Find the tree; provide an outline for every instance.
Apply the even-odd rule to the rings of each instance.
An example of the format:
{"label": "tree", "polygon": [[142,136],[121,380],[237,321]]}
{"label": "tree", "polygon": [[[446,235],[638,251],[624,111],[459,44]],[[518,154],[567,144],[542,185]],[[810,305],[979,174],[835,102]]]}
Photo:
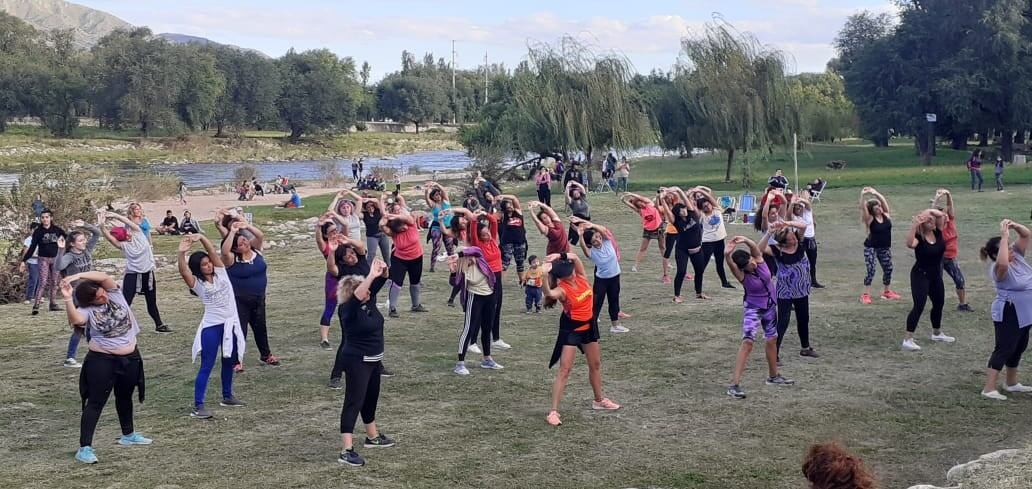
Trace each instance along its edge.
{"label": "tree", "polygon": [[420,125],[433,120],[439,119],[442,114],[447,111],[447,98],[439,85],[428,79],[408,75],[390,77],[382,82],[377,91],[377,108],[380,114],[395,120],[415,124],[417,134]]}
{"label": "tree", "polygon": [[5,131],[9,118],[28,114],[25,102],[25,94],[32,90],[33,64],[39,53],[38,47],[41,43],[40,33],[27,23],[0,10],[0,115],[0,132]]}
{"label": "tree", "polygon": [[216,58],[213,53],[200,47],[187,45],[178,47],[175,51],[175,60],[177,67],[179,85],[175,108],[179,118],[190,130],[205,129],[212,121],[218,108],[219,99],[224,95],[226,87],[226,76],[216,68]]}
{"label": "tree", "polygon": [[356,78],[354,61],[350,58],[341,59],[326,48],[298,53],[290,49],[278,62],[282,81],[280,97],[277,102],[281,118],[290,131],[290,141],[297,142],[302,134],[316,130],[345,130],[355,122],[355,100],[359,87]]}
{"label": "tree", "polygon": [[143,137],[147,137],[156,126],[170,126],[177,119],[172,105],[178,99],[180,86],[176,77],[177,69],[176,58],[171,46],[164,40],[153,38],[149,29],[139,28],[131,31],[117,30],[101,39],[92,51],[95,61],[91,84],[94,88],[93,99],[96,114],[104,124],[117,128],[126,123],[138,124]]}
{"label": "tree", "polygon": [[367,61],[363,61],[360,72],[360,82],[362,87],[364,88],[368,87],[369,82],[371,74],[371,65]]}
{"label": "tree", "polygon": [[213,120],[216,127],[216,137],[222,137],[227,127],[239,128],[248,127],[260,128],[279,126],[279,113],[276,103],[281,91],[280,75],[275,61],[263,57],[253,52],[242,51],[228,47],[220,46],[213,48],[217,68],[225,82],[225,88],[216,100]]}

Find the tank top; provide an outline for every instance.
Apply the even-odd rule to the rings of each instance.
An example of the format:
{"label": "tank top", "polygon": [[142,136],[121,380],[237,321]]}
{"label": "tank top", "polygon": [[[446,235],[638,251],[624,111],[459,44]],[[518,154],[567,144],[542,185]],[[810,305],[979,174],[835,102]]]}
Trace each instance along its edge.
{"label": "tank top", "polygon": [[563,304],[564,313],[568,315],[571,319],[577,322],[589,322],[593,317],[593,292],[591,286],[584,277],[575,275],[572,282],[564,280],[558,280],[558,285],[564,292],[566,300]]}
{"label": "tank top", "polygon": [[934,229],[935,243],[928,243],[922,235],[917,236],[918,243],[914,250],[916,259],[914,267],[926,274],[934,275],[938,274],[941,279],[941,272],[946,246],[941,230]]}
{"label": "tank top", "polygon": [[642,223],[643,229],[647,231],[655,231],[660,228],[661,223],[660,214],[657,208],[653,205],[649,205],[639,210]]}
{"label": "tank top", "polygon": [[576,214],[580,214],[586,216],[585,218],[590,218],[589,207],[588,203],[582,198],[580,199],[574,199],[570,201],[569,206],[572,213]]}
{"label": "tank top", "polygon": [[872,220],[869,226],[870,233],[868,237],[865,241],[865,247],[874,248],[891,248],[891,237],[892,221],[887,217],[883,216],[883,221],[879,222],[876,218]]}

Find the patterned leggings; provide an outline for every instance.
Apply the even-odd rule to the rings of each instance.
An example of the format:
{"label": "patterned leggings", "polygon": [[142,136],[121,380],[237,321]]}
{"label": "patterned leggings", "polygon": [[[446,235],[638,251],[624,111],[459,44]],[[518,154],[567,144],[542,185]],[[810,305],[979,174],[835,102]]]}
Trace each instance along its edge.
{"label": "patterned leggings", "polygon": [[866,275],[864,281],[864,286],[871,286],[876,272],[875,263],[876,257],[878,263],[880,263],[883,273],[883,284],[886,286],[890,285],[892,276],[893,268],[891,248],[877,248],[865,247],[864,252],[864,256],[866,268]]}
{"label": "patterned leggings", "polygon": [[432,241],[432,258],[430,261],[430,270],[434,271],[437,256],[441,255],[442,244],[447,254],[451,255],[454,252],[455,242],[453,238],[444,235],[443,232],[439,226],[432,226],[429,233]]}

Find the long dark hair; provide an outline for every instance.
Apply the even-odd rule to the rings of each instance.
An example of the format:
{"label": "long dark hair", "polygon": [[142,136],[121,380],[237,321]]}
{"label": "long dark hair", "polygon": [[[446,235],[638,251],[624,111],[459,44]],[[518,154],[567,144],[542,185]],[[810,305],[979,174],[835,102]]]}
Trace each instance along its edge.
{"label": "long dark hair", "polygon": [[203,281],[205,278],[202,272],[201,266],[203,259],[208,258],[210,259],[209,255],[205,252],[201,251],[197,251],[190,255],[188,261],[188,267],[194,276]]}
{"label": "long dark hair", "polygon": [[979,254],[982,261],[990,260],[996,262],[1002,238],[998,236],[989,239],[986,243],[980,250]]}

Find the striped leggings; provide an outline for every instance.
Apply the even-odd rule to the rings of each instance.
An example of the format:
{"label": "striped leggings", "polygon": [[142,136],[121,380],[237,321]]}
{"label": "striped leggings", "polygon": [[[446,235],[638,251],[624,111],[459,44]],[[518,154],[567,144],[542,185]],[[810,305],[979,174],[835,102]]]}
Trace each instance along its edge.
{"label": "striped leggings", "polygon": [[890,285],[892,276],[893,268],[891,248],[877,248],[865,247],[864,252],[866,271],[864,282],[865,287],[872,284],[876,271],[876,260],[881,266],[883,273],[883,284],[886,286]]}

